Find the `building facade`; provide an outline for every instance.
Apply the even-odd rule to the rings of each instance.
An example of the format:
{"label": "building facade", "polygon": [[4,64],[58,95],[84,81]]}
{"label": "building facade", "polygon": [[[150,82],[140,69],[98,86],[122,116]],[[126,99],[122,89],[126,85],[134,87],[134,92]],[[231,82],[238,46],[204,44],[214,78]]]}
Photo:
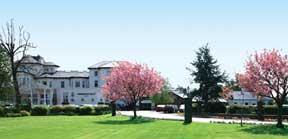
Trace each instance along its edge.
{"label": "building facade", "polygon": [[[244,92],[238,91],[234,91],[232,94],[232,99],[228,100],[229,105],[257,105],[258,100],[257,96],[252,95],[252,93],[251,92],[243,91]],[[271,100],[272,102],[272,99],[271,98],[263,97],[262,98],[262,102],[266,105],[268,105]]]}
{"label": "building facade", "polygon": [[33,105],[59,105],[66,104],[79,105],[83,105],[87,104],[92,105],[107,103],[108,102],[103,95],[101,88],[105,83],[105,77],[109,75],[112,68],[117,65],[118,61],[103,61],[89,67],[87,71],[62,71],[56,70],[60,67],[52,62],[46,62],[43,57],[39,56],[34,56],[28,55],[23,58],[21,67],[19,69],[18,78],[22,100]]}

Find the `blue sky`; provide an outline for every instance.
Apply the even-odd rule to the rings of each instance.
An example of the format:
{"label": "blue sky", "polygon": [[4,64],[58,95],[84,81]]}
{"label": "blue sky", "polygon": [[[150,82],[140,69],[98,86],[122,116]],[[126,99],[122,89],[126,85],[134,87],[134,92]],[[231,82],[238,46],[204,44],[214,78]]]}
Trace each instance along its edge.
{"label": "blue sky", "polygon": [[13,17],[16,23],[24,25],[26,30],[31,33],[31,41],[35,43],[38,47],[28,52],[31,54],[39,54],[45,57],[47,61],[52,61],[61,66],[60,70],[87,70],[87,67],[97,62],[104,60],[128,60],[142,63],[146,63],[155,68],[165,77],[168,77],[173,86],[182,85],[187,86],[189,83],[189,72],[185,69],[195,57],[195,50],[208,42],[213,54],[223,69],[233,78],[236,72],[242,72],[245,60],[250,54],[257,50],[261,50],[265,48],[274,48],[282,50],[283,53],[287,53],[288,45],[288,1],[273,0],[200,0],[191,0],[187,1],[181,0],[113,0],[97,1],[81,0],[51,0],[47,1],[33,0],[11,0],[7,1],[1,1],[0,18],[1,25]]}

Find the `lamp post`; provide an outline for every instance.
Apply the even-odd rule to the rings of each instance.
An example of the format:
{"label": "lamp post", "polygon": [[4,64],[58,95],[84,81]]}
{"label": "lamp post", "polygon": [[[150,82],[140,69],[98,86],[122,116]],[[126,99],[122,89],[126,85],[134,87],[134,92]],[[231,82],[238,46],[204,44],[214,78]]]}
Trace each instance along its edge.
{"label": "lamp post", "polygon": [[244,93],[242,88],[241,88],[242,102],[241,116],[241,124],[240,122],[241,126],[242,128],[243,126],[243,116],[244,102]]}

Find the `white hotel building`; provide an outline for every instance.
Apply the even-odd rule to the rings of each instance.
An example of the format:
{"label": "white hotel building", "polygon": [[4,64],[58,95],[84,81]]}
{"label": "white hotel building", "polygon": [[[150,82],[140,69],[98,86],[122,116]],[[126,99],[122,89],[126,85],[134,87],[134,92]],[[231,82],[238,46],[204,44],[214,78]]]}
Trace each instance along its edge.
{"label": "white hotel building", "polygon": [[20,87],[21,97],[22,95],[22,101],[29,103],[33,105],[51,105],[72,104],[76,105],[91,104],[93,105],[106,103],[108,102],[103,95],[101,88],[105,82],[104,77],[110,74],[111,68],[117,65],[117,61],[104,61],[88,67],[88,71],[58,71],[59,66],[51,62],[46,62],[42,56],[36,56],[26,55],[22,62],[22,65],[19,69],[18,79]]}

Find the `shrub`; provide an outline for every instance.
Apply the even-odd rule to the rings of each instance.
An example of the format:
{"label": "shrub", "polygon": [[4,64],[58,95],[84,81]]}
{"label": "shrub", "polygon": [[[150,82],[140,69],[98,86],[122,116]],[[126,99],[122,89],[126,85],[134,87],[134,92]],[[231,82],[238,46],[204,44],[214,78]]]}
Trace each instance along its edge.
{"label": "shrub", "polygon": [[[277,115],[278,113],[278,107],[275,105],[272,105],[268,106],[264,106],[264,114],[271,115]],[[283,111],[283,115],[288,115],[288,107],[287,106],[283,106],[282,113]]]}
{"label": "shrub", "polygon": [[21,111],[20,112],[21,116],[30,116],[30,113],[28,111],[24,110],[23,110]]}
{"label": "shrub", "polygon": [[6,114],[7,113],[19,113],[20,111],[16,109],[17,108],[10,106],[12,107],[5,107],[4,109]]}
{"label": "shrub", "polygon": [[44,106],[36,106],[32,108],[32,112],[31,115],[36,116],[43,116],[47,115],[48,111],[48,108]]}
{"label": "shrub", "polygon": [[82,115],[91,115],[93,111],[93,108],[89,106],[84,106],[80,108],[79,114]]}
{"label": "shrub", "polygon": [[51,106],[49,109],[49,113],[53,115],[56,115],[64,113],[63,112],[63,107],[61,106]]}
{"label": "shrub", "polygon": [[100,115],[107,114],[111,113],[111,108],[109,106],[105,105],[101,105],[101,106],[94,107],[95,112],[93,113],[96,115]]}
{"label": "shrub", "polygon": [[243,110],[243,114],[255,114],[256,112],[256,107],[254,106],[246,106],[236,105],[232,105],[228,107],[227,108],[226,113],[231,114],[241,114]]}
{"label": "shrub", "polygon": [[6,114],[6,112],[4,108],[2,107],[0,107],[0,117],[4,117]]}
{"label": "shrub", "polygon": [[21,113],[7,113],[7,115],[5,116],[10,117],[22,117]]}
{"label": "shrub", "polygon": [[69,115],[74,115],[78,112],[77,111],[75,106],[64,106],[63,109],[64,114]]}
{"label": "shrub", "polygon": [[31,110],[31,105],[23,104],[21,105],[20,106],[20,111],[23,110],[27,111],[28,112],[32,111]]}
{"label": "shrub", "polygon": [[216,103],[208,103],[208,112],[211,113],[225,113],[226,111],[226,107],[224,103],[214,102]]}

